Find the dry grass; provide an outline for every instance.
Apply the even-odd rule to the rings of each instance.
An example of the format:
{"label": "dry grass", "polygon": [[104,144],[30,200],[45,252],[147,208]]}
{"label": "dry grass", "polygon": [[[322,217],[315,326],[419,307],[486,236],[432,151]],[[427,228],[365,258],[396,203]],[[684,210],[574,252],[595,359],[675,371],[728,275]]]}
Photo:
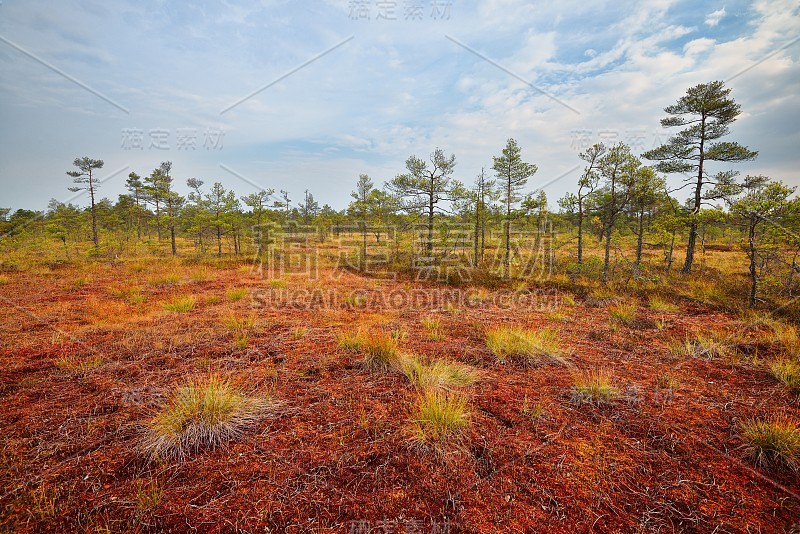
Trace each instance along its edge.
{"label": "dry grass", "polygon": [[573,386],[571,392],[572,402],[577,405],[591,404],[596,405],[608,404],[618,397],[620,392],[618,388],[614,386],[610,374],[606,370],[600,369],[595,370],[581,371],[573,374]]}
{"label": "dry grass", "polygon": [[204,380],[191,381],[175,390],[160,410],[149,422],[142,447],[145,454],[152,459],[173,460],[183,460],[188,454],[207,448],[223,445],[242,436],[247,430],[261,419],[273,404],[267,399],[243,394],[228,381],[215,375]]}
{"label": "dry grass", "polygon": [[556,331],[549,329],[534,331],[511,327],[496,327],[486,332],[486,345],[496,357],[501,360],[512,358],[518,358],[530,363],[539,363],[544,359],[548,359],[563,363],[569,352],[563,347]]}
{"label": "dry grass", "polygon": [[769,420],[750,419],[741,424],[740,431],[740,436],[745,445],[748,457],[758,466],[764,468],[787,468],[796,472],[800,466],[800,429],[793,421],[783,418],[773,418]]}

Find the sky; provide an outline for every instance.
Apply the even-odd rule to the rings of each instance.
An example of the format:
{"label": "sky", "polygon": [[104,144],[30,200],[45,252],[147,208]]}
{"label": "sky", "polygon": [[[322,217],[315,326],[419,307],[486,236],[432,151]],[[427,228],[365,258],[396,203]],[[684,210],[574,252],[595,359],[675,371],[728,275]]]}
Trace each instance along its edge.
{"label": "sky", "polygon": [[[665,109],[694,85],[723,79],[743,111],[727,138],[760,152],[756,161],[732,165],[743,174],[763,174],[800,187],[800,0],[740,1],[631,1],[419,0],[199,2],[169,1],[1,0],[0,19],[0,207],[45,210],[50,199],[87,206],[88,195],[68,192],[73,159],[85,156],[104,160],[99,195],[116,201],[130,172],[147,175],[163,161],[171,161],[177,191],[187,193],[186,178],[197,177],[208,187],[217,180],[241,196],[263,189],[287,190],[295,203],[307,188],[319,203],[343,209],[360,173],[369,174],[378,186],[404,171],[404,161],[413,154],[426,159],[437,147],[456,156],[455,178],[470,184],[483,166],[490,174],[492,162],[512,136],[521,145],[523,159],[539,167],[527,191],[545,190],[553,210],[557,199],[573,189],[583,165],[577,154],[593,142],[628,142],[636,155],[666,141],[671,131],[660,128]],[[671,176],[668,183],[680,186],[682,176]],[[714,162],[712,172],[732,167]]]}

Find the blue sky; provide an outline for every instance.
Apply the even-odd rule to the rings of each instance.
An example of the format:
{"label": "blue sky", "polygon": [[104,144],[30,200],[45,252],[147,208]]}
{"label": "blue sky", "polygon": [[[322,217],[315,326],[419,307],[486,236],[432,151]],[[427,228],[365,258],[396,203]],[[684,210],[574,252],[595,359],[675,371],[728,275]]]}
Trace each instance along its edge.
{"label": "blue sky", "polygon": [[[664,109],[693,85],[717,79],[727,80],[744,112],[729,137],[761,152],[756,162],[735,166],[744,173],[764,174],[800,186],[800,68],[800,1],[745,2],[741,1],[560,2],[425,0],[206,2],[126,2],[3,0],[0,11],[0,207],[44,209],[49,199],[69,200],[71,160],[84,155],[104,160],[102,195],[116,200],[130,171],[145,175],[165,160],[171,160],[178,191],[186,193],[186,178],[219,181],[242,196],[260,188],[288,189],[294,201],[308,188],[320,202],[345,208],[359,173],[367,173],[379,184],[402,172],[408,155],[428,156],[437,146],[457,156],[456,178],[469,183],[500,152],[508,137],[517,138],[526,160],[540,167],[528,189],[544,187],[551,205],[575,184],[579,171],[578,151],[588,142],[628,140],[639,153],[669,135],[658,125]],[[89,199],[80,196],[72,201],[85,206]]]}

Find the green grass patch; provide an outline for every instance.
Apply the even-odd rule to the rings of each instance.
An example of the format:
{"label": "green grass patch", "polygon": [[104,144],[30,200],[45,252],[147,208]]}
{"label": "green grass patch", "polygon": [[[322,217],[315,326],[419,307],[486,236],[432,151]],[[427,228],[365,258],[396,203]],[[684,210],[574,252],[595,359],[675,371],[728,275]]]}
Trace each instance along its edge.
{"label": "green grass patch", "polygon": [[248,288],[232,288],[226,291],[226,295],[227,299],[233,302],[236,302],[241,300],[248,295]]}
{"label": "green grass patch", "polygon": [[183,297],[179,297],[171,301],[163,303],[164,309],[171,312],[182,313],[188,312],[194,309],[196,302],[194,298],[190,296]]}

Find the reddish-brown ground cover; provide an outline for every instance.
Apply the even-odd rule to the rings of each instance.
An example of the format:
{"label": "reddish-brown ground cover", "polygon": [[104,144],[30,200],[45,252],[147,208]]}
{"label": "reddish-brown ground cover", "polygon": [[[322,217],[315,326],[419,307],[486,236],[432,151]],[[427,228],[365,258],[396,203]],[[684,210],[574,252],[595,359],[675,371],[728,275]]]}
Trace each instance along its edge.
{"label": "reddish-brown ground cover", "polygon": [[[335,282],[288,281],[286,287],[366,289],[367,302],[319,309],[252,307],[254,290],[281,291],[243,269],[211,269],[200,282],[183,273],[175,283],[149,284],[154,272],[99,266],[87,274],[66,268],[37,274],[12,272],[0,287],[0,434],[0,509],[2,528],[27,532],[96,530],[229,532],[382,531],[518,532],[787,531],[800,523],[800,483],[795,473],[759,470],[745,461],[737,425],[750,417],[782,413],[800,419],[798,404],[751,355],[767,356],[776,348],[759,343],[755,328],[737,341],[745,355],[703,358],[672,356],[666,344],[698,332],[744,330],[733,317],[683,301],[679,313],[654,312],[640,299],[634,324],[613,326],[604,307],[577,298],[574,306],[560,305],[557,314],[522,306],[504,310],[489,299],[470,307],[380,308],[370,295],[426,286],[345,275]],[[411,446],[406,430],[417,393],[401,374],[371,372],[360,365],[361,357],[337,346],[337,335],[360,328],[405,330],[404,351],[471,364],[482,371],[481,379],[468,389],[472,419],[464,445],[439,456]],[[229,447],[204,451],[179,464],[151,464],[139,451],[142,427],[173,386],[215,371],[230,377],[247,390],[269,391],[282,404],[279,410]],[[495,324],[556,328],[572,351],[570,365],[499,363],[485,347],[484,329]],[[606,367],[623,393],[610,407],[576,406],[569,401],[573,370]],[[231,314],[256,317],[247,347],[237,348],[223,320]],[[81,374],[56,364],[62,356],[100,357],[99,365]],[[196,307],[188,313],[167,313],[160,304],[185,293],[196,297]],[[419,320],[426,316],[440,316],[445,340],[428,341]],[[139,286],[145,301],[135,304],[114,290],[123,284]],[[230,287],[248,287],[251,295],[233,303],[225,294]],[[523,413],[525,402],[545,407],[537,420]],[[665,388],[664,376],[672,377],[674,389]],[[80,276],[89,276],[84,284],[71,283]]]}

